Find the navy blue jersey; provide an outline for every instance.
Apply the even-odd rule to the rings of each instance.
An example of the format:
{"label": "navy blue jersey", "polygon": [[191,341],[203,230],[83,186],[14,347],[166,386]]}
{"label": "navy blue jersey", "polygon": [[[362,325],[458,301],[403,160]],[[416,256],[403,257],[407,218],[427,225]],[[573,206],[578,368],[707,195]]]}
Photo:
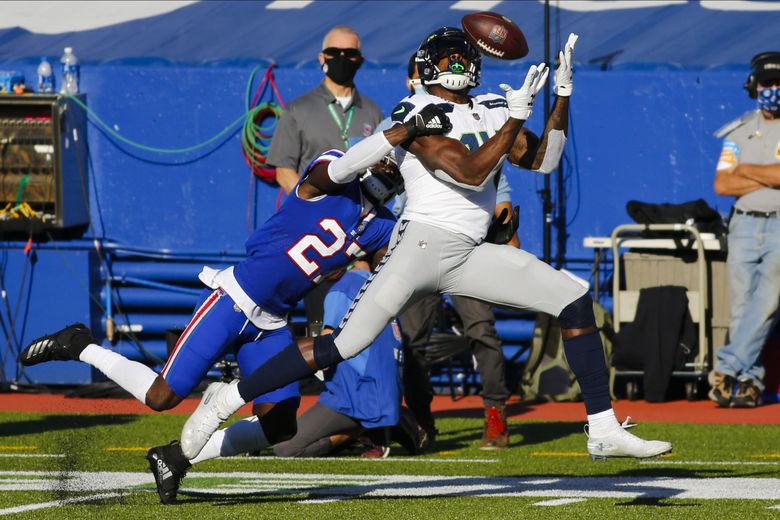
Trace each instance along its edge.
{"label": "navy blue jersey", "polygon": [[[325,391],[320,394],[320,402],[333,410],[359,421],[366,428],[397,425],[399,418],[402,394],[401,366],[401,339],[397,324],[394,320],[386,326],[369,347],[354,357],[340,363],[325,373],[328,378]],[[369,275],[367,271],[358,270],[346,273],[331,289],[325,298],[323,325],[335,329],[348,310],[350,305]]]}
{"label": "navy blue jersey", "polygon": [[[303,296],[330,273],[346,266],[353,258],[376,252],[388,244],[396,220],[386,208],[373,208],[363,199],[358,179],[346,184],[340,193],[321,196],[310,200],[303,200],[296,195],[297,186],[278,211],[249,237],[246,243],[247,259],[235,266],[234,276],[241,287],[260,308],[281,317],[289,313]],[[343,152],[332,150],[319,156],[306,168],[304,176],[319,162],[329,162],[342,156]]]}

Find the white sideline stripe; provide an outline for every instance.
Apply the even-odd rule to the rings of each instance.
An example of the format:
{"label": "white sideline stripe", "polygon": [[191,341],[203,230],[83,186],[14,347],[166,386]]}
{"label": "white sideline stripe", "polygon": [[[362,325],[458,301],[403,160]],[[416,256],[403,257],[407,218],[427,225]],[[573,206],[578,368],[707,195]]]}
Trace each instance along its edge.
{"label": "white sideline stripe", "polygon": [[692,461],[670,460],[640,460],[639,464],[660,465],[710,465],[733,466],[753,466],[776,465],[780,465],[780,462],[774,461]]}
{"label": "white sideline stripe", "polygon": [[461,459],[406,457],[369,458],[357,457],[334,457],[330,458],[316,457],[287,457],[265,456],[254,457],[238,456],[232,456],[228,457],[221,457],[214,460],[245,460],[249,461],[266,460],[277,460],[293,462],[302,461],[327,461],[328,463],[335,462],[421,462],[446,463],[450,462],[457,463],[497,463],[501,461],[497,459]]}
{"label": "white sideline stripe", "polygon": [[265,9],[276,10],[297,9],[301,9],[306,7],[314,1],[312,0],[275,0],[266,5]]}
{"label": "white sideline stripe", "polygon": [[0,457],[18,457],[39,458],[61,458],[65,456],[64,454],[0,454]]}
{"label": "white sideline stripe", "polygon": [[99,500],[121,496],[121,493],[101,493],[101,494],[77,497],[56,501],[18,506],[4,509],[0,509],[0,515],[6,515],[53,507],[57,507],[69,504]]}
{"label": "white sideline stripe", "polygon": [[767,509],[780,509],[780,504],[772,506],[767,507],[769,508]]}
{"label": "white sideline stripe", "polygon": [[531,505],[538,506],[556,506],[569,504],[574,503],[582,502],[586,500],[585,498],[565,498],[561,499],[557,499],[539,502],[534,503]]}

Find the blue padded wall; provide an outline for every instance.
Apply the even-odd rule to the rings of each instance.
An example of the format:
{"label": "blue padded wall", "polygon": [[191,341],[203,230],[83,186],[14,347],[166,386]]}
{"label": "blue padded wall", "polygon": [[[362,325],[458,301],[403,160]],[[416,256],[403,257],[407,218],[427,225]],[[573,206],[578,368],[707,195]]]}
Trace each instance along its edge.
{"label": "blue padded wall", "polygon": [[[630,198],[653,202],[680,202],[702,197],[726,215],[731,201],[713,194],[712,181],[720,143],[710,134],[721,125],[753,107],[741,88],[746,70],[683,70],[630,68],[606,71],[582,69],[577,72],[571,115],[571,129],[564,163],[567,195],[565,213],[569,235],[565,242],[565,258],[585,278],[591,253],[582,247],[582,239],[589,235],[607,235],[614,226],[628,221],[624,205]],[[273,213],[279,190],[259,182],[253,183],[241,156],[239,128],[202,151],[182,154],[161,154],[129,148],[93,124],[88,124],[90,197],[94,235],[113,242],[137,247],[212,254],[242,255],[245,236]],[[105,65],[82,67],[82,83],[90,108],[122,136],[155,147],[182,148],[207,140],[241,116],[244,110],[244,93],[251,68]],[[90,309],[87,278],[89,263],[86,251],[46,252],[40,250],[35,290],[29,294],[31,304],[22,340],[28,340],[76,319],[100,323],[100,310]],[[524,248],[538,255],[542,252],[541,176],[508,168],[507,173],[513,189],[513,200],[521,206],[521,238]],[[358,74],[358,86],[387,113],[404,94],[403,69],[367,67]],[[275,74],[284,99],[288,101],[314,87],[323,76],[317,68],[281,68]],[[485,68],[480,90],[496,90],[501,81],[519,86],[525,68],[516,64],[511,68]],[[16,286],[21,278],[19,243],[5,243],[2,252],[9,258],[3,274],[7,285]],[[66,377],[45,375],[43,369],[56,371],[57,363],[34,372],[38,381],[66,381]],[[542,129],[541,101],[528,127],[538,132]],[[33,66],[20,67],[29,79],[35,75]],[[51,294],[63,299],[60,305],[50,305]],[[68,368],[70,381],[83,377]],[[93,296],[100,299],[100,288],[92,286]],[[75,274],[66,268],[67,264],[79,266]]]}

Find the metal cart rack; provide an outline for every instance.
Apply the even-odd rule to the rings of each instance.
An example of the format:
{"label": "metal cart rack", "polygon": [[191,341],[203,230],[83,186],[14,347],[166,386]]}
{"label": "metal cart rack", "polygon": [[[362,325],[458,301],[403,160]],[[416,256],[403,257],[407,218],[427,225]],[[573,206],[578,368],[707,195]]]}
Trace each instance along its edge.
{"label": "metal cart rack", "polygon": [[[712,358],[713,348],[721,346],[725,337],[728,316],[721,317],[726,306],[725,281],[713,279],[711,269],[713,253],[717,255],[722,249],[720,241],[711,234],[701,234],[693,225],[679,224],[626,224],[615,227],[609,237],[589,237],[584,240],[584,245],[595,249],[595,267],[597,272],[603,249],[611,248],[613,267],[613,325],[615,332],[619,331],[622,324],[633,321],[636,312],[640,289],[656,285],[686,285],[690,314],[698,329],[699,350],[695,359],[686,365],[686,369],[673,372],[672,376],[687,379],[685,383],[686,397],[690,400],[697,399],[700,384],[707,376]],[[638,394],[638,378],[644,375],[642,371],[615,371],[614,376],[626,379],[626,394],[629,399],[636,399]],[[712,286],[714,290],[718,308],[717,337],[713,343]],[[621,289],[621,261],[620,248],[649,253],[626,253],[624,257],[626,280],[626,288]],[[672,256],[675,252],[688,251],[696,260],[686,265],[678,258]],[[688,271],[693,268],[692,276],[682,282],[680,271]],[[644,271],[648,276],[629,275],[629,269]],[[719,279],[725,264],[717,267]],[[647,231],[657,235],[648,237]]]}

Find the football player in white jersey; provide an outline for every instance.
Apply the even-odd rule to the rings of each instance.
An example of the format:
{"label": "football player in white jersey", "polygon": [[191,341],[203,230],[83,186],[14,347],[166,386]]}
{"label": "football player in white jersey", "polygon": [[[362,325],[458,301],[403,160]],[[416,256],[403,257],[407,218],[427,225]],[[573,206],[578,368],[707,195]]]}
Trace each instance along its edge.
{"label": "football player in white jersey", "polygon": [[[417,52],[417,65],[426,94],[417,94],[401,102],[392,113],[398,123],[412,121],[426,105],[435,104],[445,111],[453,127],[444,135],[409,138],[394,150],[409,199],[396,227],[389,251],[362,289],[337,331],[332,335],[300,339],[239,382],[212,384],[183,429],[181,442],[185,455],[194,458],[220,423],[254,397],[353,356],[368,346],[389,321],[422,296],[436,292],[474,297],[496,306],[541,311],[559,318],[567,359],[580,384],[588,419],[587,449],[593,458],[657,456],[671,451],[673,445],[664,441],[645,441],[624,430],[612,410],[603,346],[596,325],[587,283],[552,267],[522,249],[484,242],[495,206],[495,187],[491,180],[508,156],[514,161],[530,151],[521,127],[531,114],[534,100],[545,84],[548,72],[546,64],[532,65],[520,90],[501,84],[505,97],[489,94],[472,97],[468,92],[479,84],[481,57],[460,28],[444,27],[427,36]],[[562,53],[555,77],[556,104],[531,166],[542,172],[552,171],[559,159],[565,140],[568,99],[573,90],[572,58],[576,35],[571,35]],[[381,132],[364,140],[328,166],[332,182],[348,182],[362,166],[372,164],[393,149]]]}

